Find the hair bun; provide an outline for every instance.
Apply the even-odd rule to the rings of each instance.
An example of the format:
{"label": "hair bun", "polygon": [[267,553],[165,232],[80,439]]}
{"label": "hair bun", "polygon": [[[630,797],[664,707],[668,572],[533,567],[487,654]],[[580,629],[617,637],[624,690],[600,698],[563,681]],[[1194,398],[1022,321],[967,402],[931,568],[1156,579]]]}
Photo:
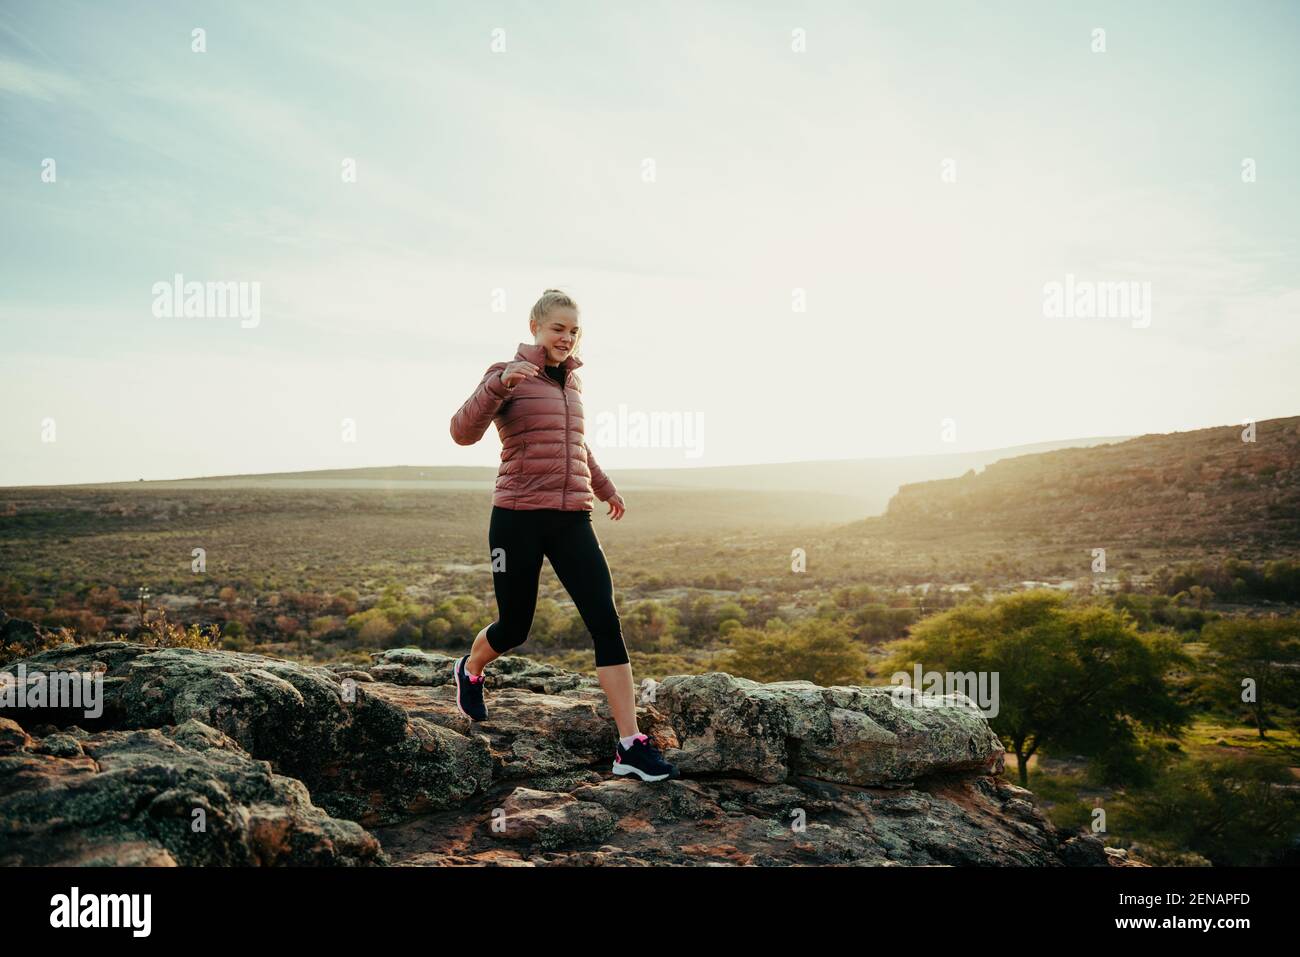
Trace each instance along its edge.
{"label": "hair bun", "polygon": [[544,290],[544,294],[549,293],[559,293],[562,291],[558,289],[551,288]]}

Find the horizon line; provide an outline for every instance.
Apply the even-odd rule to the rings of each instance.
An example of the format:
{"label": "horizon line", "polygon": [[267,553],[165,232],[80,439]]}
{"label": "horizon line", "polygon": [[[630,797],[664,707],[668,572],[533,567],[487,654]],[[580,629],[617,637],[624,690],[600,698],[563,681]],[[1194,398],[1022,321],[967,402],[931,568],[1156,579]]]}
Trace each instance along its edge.
{"label": "horizon line", "polygon": [[[1140,436],[1125,435],[1121,436],[1088,436],[1063,439],[1039,440],[998,447],[940,452],[853,457],[829,459],[804,459],[775,462],[759,462],[701,466],[634,466],[621,470],[658,472],[679,471],[703,471],[714,469],[758,468],[785,465],[814,465],[832,463],[883,461],[891,460],[936,458],[1014,450],[1031,446],[1064,442],[1094,442],[1102,444],[1128,440]],[[262,478],[273,475],[304,475],[315,473],[392,469],[493,469],[494,465],[431,465],[383,464],[257,472],[147,479],[143,478],[113,480],[0,486],[0,491],[15,489],[69,488],[114,485],[137,485],[144,483],[213,481]],[[1171,433],[1147,433],[1152,434],[1175,434]]]}

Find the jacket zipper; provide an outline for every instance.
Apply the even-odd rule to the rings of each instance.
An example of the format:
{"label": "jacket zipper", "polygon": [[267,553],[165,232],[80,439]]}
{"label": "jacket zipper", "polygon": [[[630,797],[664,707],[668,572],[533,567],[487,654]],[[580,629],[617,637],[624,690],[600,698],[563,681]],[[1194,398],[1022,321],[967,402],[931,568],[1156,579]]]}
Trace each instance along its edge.
{"label": "jacket zipper", "polygon": [[561,510],[564,510],[570,471],[571,454],[568,443],[569,431],[569,413],[567,401],[567,386],[568,370],[565,370],[564,381],[559,384],[562,391],[565,407],[566,424],[565,431],[565,459],[566,467],[564,485],[562,489],[562,501]]}
{"label": "jacket zipper", "polygon": [[[570,370],[565,369],[564,383],[555,383],[561,388],[565,406],[565,415],[566,421],[564,441],[565,445],[565,463],[566,467],[564,485],[562,489],[562,499],[561,510],[564,510],[564,506],[567,500],[567,487],[570,473],[571,457],[568,445],[569,423],[569,413],[567,399],[567,382]],[[548,376],[543,372],[548,381],[555,381]]]}

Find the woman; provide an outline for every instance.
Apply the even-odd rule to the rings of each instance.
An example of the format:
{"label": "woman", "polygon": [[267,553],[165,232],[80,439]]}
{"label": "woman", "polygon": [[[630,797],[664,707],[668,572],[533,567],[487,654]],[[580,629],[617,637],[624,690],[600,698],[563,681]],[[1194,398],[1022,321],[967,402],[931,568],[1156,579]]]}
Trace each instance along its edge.
{"label": "woman", "polygon": [[610,479],[599,467],[584,437],[581,383],[574,371],[584,363],[576,354],[580,334],[577,305],[560,290],[548,289],[533,307],[529,323],[534,343],[520,343],[514,361],[492,363],[473,393],[451,419],[451,435],[459,445],[472,445],[494,421],[503,444],[488,534],[499,619],[478,633],[469,652],[454,664],[458,708],[473,721],[487,720],[483,697],[484,667],[526,640],[534,614],[543,555],[547,557],[593,637],[598,679],[606,694],[619,734],[612,770],[615,775],[635,774],[644,781],[660,781],[679,775],[637,725],[632,673],[615,605],[610,571],[592,524],[593,497],[609,504],[611,519],[620,520],[627,507]]}

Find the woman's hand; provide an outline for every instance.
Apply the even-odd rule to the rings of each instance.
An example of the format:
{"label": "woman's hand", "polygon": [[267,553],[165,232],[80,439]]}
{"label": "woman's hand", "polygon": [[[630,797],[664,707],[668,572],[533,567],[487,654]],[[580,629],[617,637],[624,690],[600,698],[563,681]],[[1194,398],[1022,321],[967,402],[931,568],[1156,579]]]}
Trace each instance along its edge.
{"label": "woman's hand", "polygon": [[508,363],[500,374],[501,381],[506,388],[512,388],[519,382],[528,377],[535,376],[541,371],[536,365],[527,360]]}
{"label": "woman's hand", "polygon": [[611,510],[607,513],[613,520],[621,519],[626,509],[626,506],[622,497],[617,493],[606,501]]}

